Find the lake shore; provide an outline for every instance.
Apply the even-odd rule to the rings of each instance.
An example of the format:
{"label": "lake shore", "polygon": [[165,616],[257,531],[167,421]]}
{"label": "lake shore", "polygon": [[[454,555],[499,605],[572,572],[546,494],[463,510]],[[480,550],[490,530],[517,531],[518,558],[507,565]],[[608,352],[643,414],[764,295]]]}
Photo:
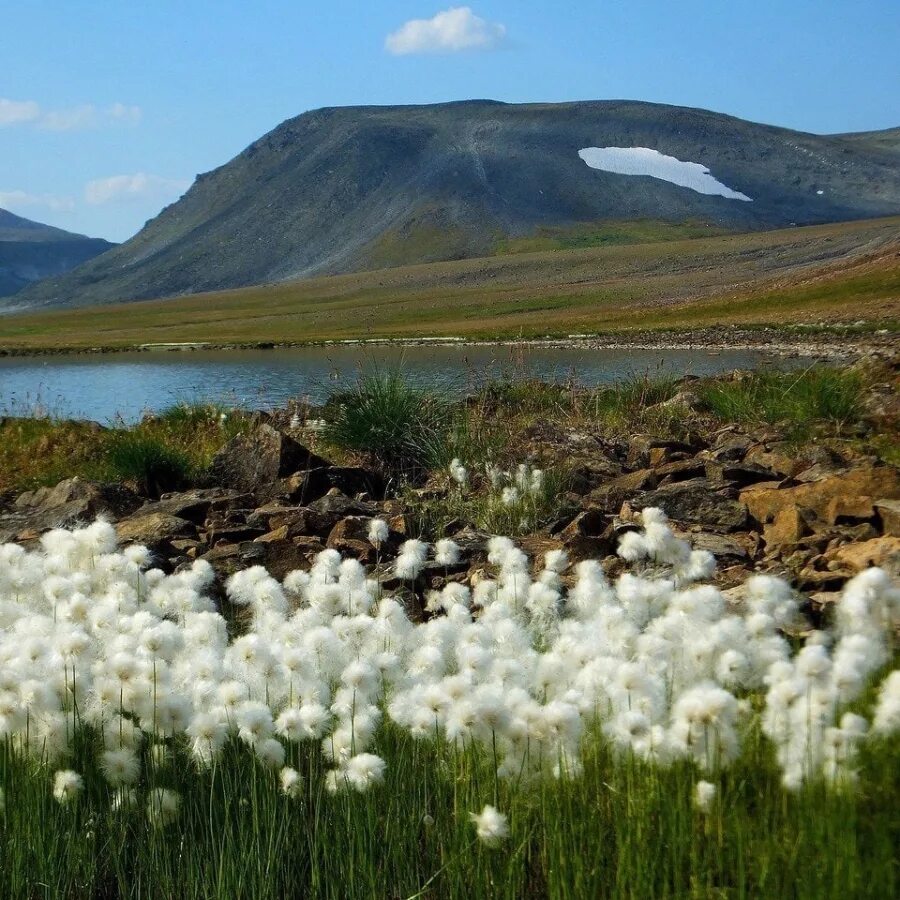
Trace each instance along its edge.
{"label": "lake shore", "polygon": [[598,350],[703,351],[758,351],[789,358],[805,357],[832,360],[853,359],[872,353],[882,356],[894,356],[900,348],[900,334],[888,329],[868,330],[858,326],[837,327],[801,326],[781,327],[767,326],[751,327],[719,326],[690,329],[649,330],[525,338],[476,339],[448,336],[423,336],[415,338],[368,338],[318,341],[204,342],[149,343],[119,346],[73,347],[0,347],[0,357],[30,357],[109,354],[284,349],[331,346],[343,347],[388,346],[398,347],[455,346]]}

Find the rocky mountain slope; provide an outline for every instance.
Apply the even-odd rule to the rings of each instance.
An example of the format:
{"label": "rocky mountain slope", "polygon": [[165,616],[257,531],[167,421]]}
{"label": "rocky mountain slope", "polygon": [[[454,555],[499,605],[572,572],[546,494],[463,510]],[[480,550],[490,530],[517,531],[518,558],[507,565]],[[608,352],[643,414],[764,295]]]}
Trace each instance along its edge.
{"label": "rocky mountain slope", "polygon": [[[219,169],[200,176],[182,199],[165,209],[130,241],[68,275],[41,283],[16,299],[30,307],[86,305],[183,294],[389,266],[489,254],[501,240],[531,235],[540,227],[573,228],[592,222],[649,218],[674,222],[693,220],[740,231],[900,214],[900,175],[891,134],[819,136],[749,122],[709,111],[635,102],[615,101],[511,105],[484,100],[427,106],[355,107],[316,110],[286,121]],[[594,167],[603,153],[578,154],[589,148],[627,148],[616,172]],[[639,173],[649,164],[657,177]]]}
{"label": "rocky mountain slope", "polygon": [[[105,240],[90,238],[26,219],[0,208],[0,297],[12,295],[29,285],[47,276],[63,274],[115,246]],[[7,305],[14,305],[16,301],[7,301]]]}

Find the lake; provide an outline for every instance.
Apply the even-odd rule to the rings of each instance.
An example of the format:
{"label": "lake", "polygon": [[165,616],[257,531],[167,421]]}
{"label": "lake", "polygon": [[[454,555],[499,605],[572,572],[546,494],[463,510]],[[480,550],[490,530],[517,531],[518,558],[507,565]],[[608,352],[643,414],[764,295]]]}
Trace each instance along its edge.
{"label": "lake", "polygon": [[409,381],[459,395],[494,377],[532,377],[560,382],[572,378],[585,387],[611,383],[642,373],[711,375],[739,368],[784,367],[791,362],[757,351],[626,350],[522,346],[460,345],[369,345],[329,345],[290,349],[159,351],[135,353],[0,358],[0,414],[47,414],[109,422],[117,417],[131,423],[147,412],[158,411],[179,402],[212,402],[248,408],[272,408],[300,396],[319,403],[336,390],[352,385],[362,372],[400,367]]}

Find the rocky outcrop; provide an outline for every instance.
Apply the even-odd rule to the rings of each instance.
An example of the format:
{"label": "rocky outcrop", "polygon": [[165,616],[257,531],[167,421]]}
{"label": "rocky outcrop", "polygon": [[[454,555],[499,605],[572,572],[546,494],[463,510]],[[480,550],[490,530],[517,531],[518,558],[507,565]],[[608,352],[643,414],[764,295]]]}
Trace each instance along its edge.
{"label": "rocky outcrop", "polygon": [[59,482],[54,488],[43,487],[19,495],[12,507],[0,515],[0,543],[14,540],[25,541],[36,538],[42,533],[53,528],[67,527],[102,517],[114,520],[133,511],[141,505],[141,499],[130,489],[121,485],[89,482],[76,477]]}
{"label": "rocky outcrop", "polygon": [[[519,541],[537,560],[549,549],[566,548],[573,562],[598,557],[612,579],[622,569],[614,553],[623,532],[637,527],[641,509],[658,506],[668,514],[679,534],[718,558],[722,586],[740,583],[750,571],[768,570],[787,575],[808,594],[827,599],[860,569],[876,564],[900,575],[900,473],[896,467],[816,447],[790,453],[778,435],[729,427],[713,434],[666,441],[640,435],[619,443],[583,433],[539,435],[541,451],[572,460],[572,476],[556,521]],[[200,558],[209,561],[222,579],[249,565],[264,565],[279,579],[295,568],[307,568],[319,552],[329,547],[387,571],[407,532],[407,511],[399,499],[383,499],[384,485],[377,473],[359,467],[335,466],[266,420],[217,454],[208,485],[144,501],[127,488],[69,479],[56,486],[23,493],[0,514],[0,540],[33,541],[50,528],[88,522],[100,514],[115,522],[121,542],[145,544],[154,554],[154,564],[170,571]],[[447,579],[472,580],[488,567],[485,550],[487,536],[461,520],[448,523],[446,532],[463,548],[459,566],[426,566],[417,589],[439,586]],[[421,502],[445,501],[450,489],[446,476],[436,475],[419,493]],[[369,524],[375,516],[390,523],[389,538],[376,550],[368,539]]]}

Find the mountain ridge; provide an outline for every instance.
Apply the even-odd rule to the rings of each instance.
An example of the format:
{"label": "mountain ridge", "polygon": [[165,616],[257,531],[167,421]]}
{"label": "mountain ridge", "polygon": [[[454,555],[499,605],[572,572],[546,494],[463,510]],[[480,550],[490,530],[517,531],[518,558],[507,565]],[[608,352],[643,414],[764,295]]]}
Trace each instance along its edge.
{"label": "mountain ridge", "polygon": [[47,276],[64,274],[116,245],[102,239],[92,238],[21,217],[0,207],[0,298],[17,294],[24,288]]}
{"label": "mountain ridge", "polygon": [[[716,227],[744,231],[900,214],[900,179],[888,137],[816,135],[755,123],[715,112],[634,101],[574,101],[558,104],[513,104],[481,100],[432,105],[324,107],[284,121],[222,166],[199,176],[183,197],[163,210],[129,241],[71,273],[30,288],[16,298],[26,307],[76,306],[186,294],[397,265],[489,255],[502,239],[526,237],[542,227],[572,227],[600,221],[654,218],[669,222],[703,220]],[[708,195],[656,178],[612,173],[590,168],[578,156],[578,149],[595,146],[650,148],[677,160],[704,165],[721,183],[752,198],[749,203]]]}

